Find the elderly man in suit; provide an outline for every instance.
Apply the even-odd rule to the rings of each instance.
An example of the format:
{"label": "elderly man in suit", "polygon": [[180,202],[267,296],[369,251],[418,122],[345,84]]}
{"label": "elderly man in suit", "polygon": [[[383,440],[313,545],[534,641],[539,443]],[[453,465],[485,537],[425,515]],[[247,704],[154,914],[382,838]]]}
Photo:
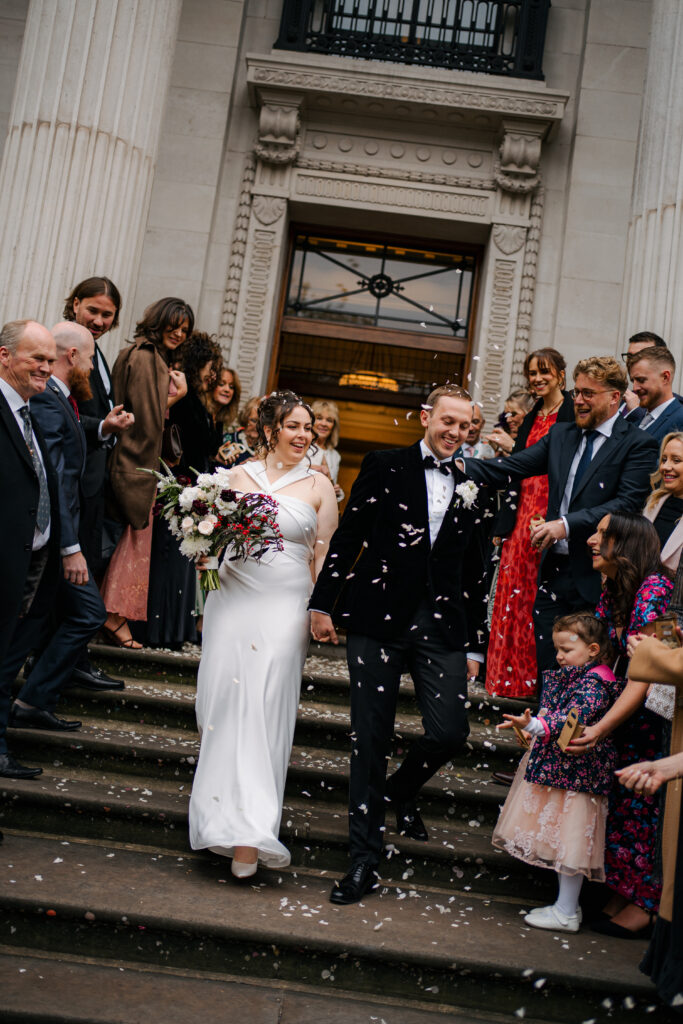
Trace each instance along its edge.
{"label": "elderly man in suit", "polygon": [[[112,383],[108,363],[98,343],[101,338],[118,325],[122,299],[116,286],[108,277],[94,276],[79,282],[66,299],[63,314],[65,320],[77,323],[87,328],[93,337],[94,353],[89,379],[91,398],[79,401],[80,421],[86,435],[86,460],[80,487],[81,495],[79,541],[90,571],[98,582],[102,579],[108,560],[105,550],[105,485],[108,454],[115,444],[117,435],[134,423],[133,413],[124,413],[122,405],[114,408]],[[79,655],[70,684],[92,690],[123,689],[123,681],[108,676],[100,667],[91,664],[86,644]],[[117,414],[115,420],[109,415],[113,411]]]}
{"label": "elderly man in suit", "polygon": [[63,720],[54,714],[61,691],[71,678],[76,659],[83,645],[104,624],[106,613],[99,591],[91,576],[79,542],[80,482],[85,462],[86,440],[79,418],[78,399],[89,397],[88,381],[94,350],[92,335],[85,327],[64,321],[52,329],[58,355],[44,392],[31,399],[31,413],[44,435],[49,458],[57,475],[59,511],[59,537],[62,573],[55,602],[59,623],[54,630],[52,615],[32,611],[20,624],[0,669],[0,690],[8,686],[31,649],[38,645],[48,630],[49,635],[10,711],[9,725],[13,727],[58,730],[72,730],[80,727],[80,722]]}
{"label": "elderly man in suit", "polygon": [[[333,620],[348,630],[347,655],[351,684],[352,756],[350,766],[349,823],[351,864],[349,873],[333,887],[329,900],[340,905],[354,903],[375,887],[382,848],[386,802],[392,803],[399,833],[424,841],[429,837],[414,801],[425,782],[463,747],[468,735],[466,667],[476,637],[471,635],[472,605],[466,598],[484,571],[473,538],[484,514],[484,496],[453,467],[453,456],[469,433],[473,405],[467,392],[453,384],[434,389],[420,415],[425,438],[408,448],[371,452],[365,458],[310,600],[312,635],[316,640],[338,642]],[[386,774],[401,673],[410,670],[423,719],[424,735],[415,740],[399,768],[387,781]]]}
{"label": "elderly man in suit", "polygon": [[632,390],[638,398],[643,415],[636,425],[660,442],[670,432],[683,430],[683,407],[674,393],[672,387],[676,366],[674,357],[668,348],[660,346],[653,346],[643,349],[627,357],[627,368],[632,384]]}
{"label": "elderly man in suit", "polygon": [[597,604],[601,588],[599,574],[594,571],[586,542],[603,516],[614,511],[640,512],[649,492],[649,477],[656,464],[658,444],[648,432],[626,422],[618,412],[628,382],[625,371],[613,357],[592,357],[580,361],[574,370],[575,387],[573,392],[575,423],[558,423],[537,443],[505,459],[485,460],[462,459],[462,468],[475,481],[503,488],[520,479],[547,474],[550,486],[546,519],[532,527],[530,543],[543,552],[539,572],[539,585],[533,611],[539,674],[556,663],[551,630],[555,617]]}
{"label": "elderly man in suit", "polygon": [[[46,444],[29,407],[29,400],[44,391],[56,358],[55,342],[50,332],[35,321],[22,320],[6,323],[0,332],[0,488],[5,499],[0,506],[0,528],[5,539],[2,575],[0,581],[0,666],[4,663],[19,627],[35,604],[39,589],[48,605],[57,590],[59,569],[59,512],[56,475],[51,465]],[[0,687],[0,777],[27,779],[39,775],[43,769],[24,767],[8,752],[6,736],[13,676],[5,676]]]}

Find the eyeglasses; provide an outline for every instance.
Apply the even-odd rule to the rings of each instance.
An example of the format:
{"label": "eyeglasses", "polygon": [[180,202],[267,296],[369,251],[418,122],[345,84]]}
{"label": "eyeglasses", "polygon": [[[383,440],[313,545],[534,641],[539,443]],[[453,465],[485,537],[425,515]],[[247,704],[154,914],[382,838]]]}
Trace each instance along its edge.
{"label": "eyeglasses", "polygon": [[598,394],[610,393],[610,389],[594,390],[588,389],[574,388],[569,393],[571,397],[575,402],[578,399],[583,398],[587,401],[592,401]]}

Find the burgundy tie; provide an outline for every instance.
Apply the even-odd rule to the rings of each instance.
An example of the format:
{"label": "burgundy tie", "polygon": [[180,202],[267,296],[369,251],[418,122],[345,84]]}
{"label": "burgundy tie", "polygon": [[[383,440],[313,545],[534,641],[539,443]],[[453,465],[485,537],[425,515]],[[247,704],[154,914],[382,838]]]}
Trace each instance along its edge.
{"label": "burgundy tie", "polygon": [[68,400],[74,411],[75,416],[80,422],[80,416],[77,402],[72,395],[68,395]]}

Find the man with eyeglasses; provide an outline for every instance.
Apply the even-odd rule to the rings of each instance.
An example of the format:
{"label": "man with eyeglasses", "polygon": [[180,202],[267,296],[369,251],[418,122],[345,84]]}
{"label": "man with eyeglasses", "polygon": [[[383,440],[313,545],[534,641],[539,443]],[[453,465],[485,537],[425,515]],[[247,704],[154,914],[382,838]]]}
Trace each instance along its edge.
{"label": "man with eyeglasses", "polygon": [[[628,381],[625,371],[613,357],[592,357],[579,361],[574,371],[574,423],[556,423],[538,443],[508,458],[485,461],[471,459],[459,460],[466,473],[477,482],[496,486],[501,490],[522,479],[548,474],[549,495],[546,519],[531,526],[531,544],[542,552],[538,581],[539,585],[533,611],[539,674],[556,663],[551,629],[555,617],[596,605],[600,594],[600,576],[593,569],[587,541],[603,516],[615,511],[640,512],[649,491],[649,478],[656,462],[658,445],[654,438],[618,414]],[[512,491],[507,500],[514,499]]]}

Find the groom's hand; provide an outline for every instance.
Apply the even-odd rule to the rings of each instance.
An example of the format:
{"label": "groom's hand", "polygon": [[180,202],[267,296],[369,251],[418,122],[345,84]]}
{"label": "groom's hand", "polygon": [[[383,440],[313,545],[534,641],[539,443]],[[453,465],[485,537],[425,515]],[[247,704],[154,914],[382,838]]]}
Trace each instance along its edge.
{"label": "groom's hand", "polygon": [[331,642],[338,645],[338,637],[331,618],[328,614],[317,611],[312,611],[311,616],[311,633],[314,640],[322,643]]}

